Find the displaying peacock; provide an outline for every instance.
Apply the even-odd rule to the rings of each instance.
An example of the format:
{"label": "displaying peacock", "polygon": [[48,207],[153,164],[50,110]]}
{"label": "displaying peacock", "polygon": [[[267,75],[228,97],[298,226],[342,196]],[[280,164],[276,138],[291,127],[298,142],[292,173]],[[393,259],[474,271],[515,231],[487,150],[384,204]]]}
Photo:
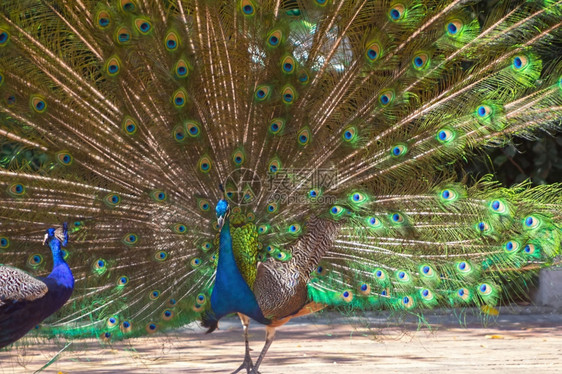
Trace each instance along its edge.
{"label": "displaying peacock", "polygon": [[39,323],[62,307],[71,296],[74,284],[74,279],[72,273],[64,259],[64,253],[60,246],[66,246],[68,241],[66,222],[61,229],[49,228],[44,236],[44,244],[48,244],[52,252],[53,268],[49,276],[35,278],[23,271],[13,267],[0,265],[0,332],[0,348],[5,347],[23,336]]}
{"label": "displaying peacock", "polygon": [[[38,330],[48,336],[82,337],[95,335],[104,342],[151,334],[199,320],[212,332],[225,314],[239,313],[245,330],[246,356],[239,370],[256,373],[278,327],[291,318],[329,306],[357,311],[383,309],[412,312],[435,307],[491,306],[525,292],[526,280],[561,252],[561,185],[502,187],[490,177],[477,181],[455,173],[454,163],[485,147],[502,145],[514,136],[531,137],[538,130],[558,130],[562,113],[561,1],[512,1],[489,4],[485,14],[479,1],[454,1],[213,0],[7,0],[0,5],[0,229],[0,262],[38,273],[49,264],[35,249],[44,229],[68,220],[71,243],[65,257],[77,280],[69,303]],[[254,365],[249,353],[248,316],[268,326],[265,347]]]}

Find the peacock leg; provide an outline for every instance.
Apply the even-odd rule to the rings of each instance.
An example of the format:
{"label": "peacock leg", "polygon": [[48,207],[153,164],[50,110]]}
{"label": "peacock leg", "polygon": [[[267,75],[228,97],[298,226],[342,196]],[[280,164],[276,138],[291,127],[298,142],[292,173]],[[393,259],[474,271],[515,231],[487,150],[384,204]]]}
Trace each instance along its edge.
{"label": "peacock leg", "polygon": [[244,331],[245,347],[245,357],[243,362],[238,369],[231,373],[232,374],[238,373],[240,371],[245,368],[248,374],[252,374],[257,373],[254,368],[253,363],[251,359],[248,335],[248,329],[250,321],[249,317],[243,314],[237,313],[240,319],[243,326]]}
{"label": "peacock leg", "polygon": [[275,334],[276,330],[275,327],[266,326],[266,341],[258,359],[255,364],[253,374],[259,374],[258,369],[269,348],[273,341]]}

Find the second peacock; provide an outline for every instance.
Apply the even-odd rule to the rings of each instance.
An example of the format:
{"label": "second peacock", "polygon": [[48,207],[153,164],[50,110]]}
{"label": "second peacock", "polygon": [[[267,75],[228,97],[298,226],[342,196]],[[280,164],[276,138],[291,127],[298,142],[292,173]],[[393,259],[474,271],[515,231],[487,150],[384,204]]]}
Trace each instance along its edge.
{"label": "second peacock", "polygon": [[[557,130],[562,111],[561,16],[561,1],[510,1],[484,7],[479,1],[306,1],[120,0],[102,1],[3,1],[0,7],[0,145],[7,150],[0,159],[0,261],[38,274],[49,264],[34,251],[44,229],[68,221],[73,245],[66,258],[76,280],[72,298],[40,331],[47,336],[79,337],[95,336],[104,342],[151,334],[201,320],[212,332],[225,314],[240,313],[246,334],[246,357],[238,370],[257,372],[277,327],[290,319],[331,305],[359,312],[378,309],[417,312],[436,307],[492,306],[526,292],[525,283],[537,269],[550,265],[560,250],[562,211],[561,185],[502,187],[490,177],[477,181],[455,173],[453,164],[488,146],[500,146],[515,136],[530,137],[539,130]],[[268,326],[265,349],[254,364],[249,353],[248,316]]]}

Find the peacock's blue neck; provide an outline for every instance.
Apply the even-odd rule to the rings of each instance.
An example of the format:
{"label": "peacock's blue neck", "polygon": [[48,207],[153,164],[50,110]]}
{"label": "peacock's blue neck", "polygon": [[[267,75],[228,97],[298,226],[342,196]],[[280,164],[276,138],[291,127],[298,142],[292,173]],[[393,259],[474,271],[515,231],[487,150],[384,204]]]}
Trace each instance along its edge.
{"label": "peacock's blue neck", "polygon": [[259,306],[253,293],[246,282],[243,278],[236,264],[232,248],[232,239],[230,231],[229,219],[226,218],[220,233],[219,258],[217,268],[215,282],[211,297],[211,307],[217,319],[231,313],[239,312],[248,316],[261,323],[268,324],[270,321],[265,318]]}
{"label": "peacock's blue neck", "polygon": [[63,256],[63,252],[61,248],[61,243],[57,238],[53,238],[49,240],[49,245],[52,253],[53,261],[53,269],[51,273],[47,277],[55,280],[59,284],[63,286],[68,288],[73,289],[74,285],[74,278],[69,266],[65,261]]}

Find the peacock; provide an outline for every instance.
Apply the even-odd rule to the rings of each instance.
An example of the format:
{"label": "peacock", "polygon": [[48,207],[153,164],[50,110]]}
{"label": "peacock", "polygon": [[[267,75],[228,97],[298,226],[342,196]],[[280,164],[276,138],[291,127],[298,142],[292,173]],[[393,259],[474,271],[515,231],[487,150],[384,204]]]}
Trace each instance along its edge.
{"label": "peacock", "polygon": [[69,241],[66,222],[61,229],[49,228],[44,237],[44,243],[49,245],[53,259],[53,269],[47,277],[40,277],[36,278],[17,268],[0,265],[0,329],[2,333],[0,337],[0,348],[7,346],[20,338],[42,321],[63,306],[70,297],[74,286],[74,279],[71,271],[64,259],[64,255],[61,246],[65,247]]}
{"label": "peacock", "polygon": [[[212,333],[225,315],[238,313],[244,329],[245,357],[238,370],[256,374],[279,326],[292,318],[328,307],[355,313],[383,309],[416,314],[431,308],[476,307],[484,311],[527,292],[527,284],[537,270],[553,264],[561,248],[562,184],[531,186],[530,181],[506,188],[489,176],[478,179],[463,173],[457,165],[485,148],[503,146],[515,137],[534,138],[538,131],[557,131],[562,116],[561,1],[385,0],[235,0],[3,0],[0,13],[0,262],[38,274],[50,263],[34,250],[44,229],[67,221],[72,245],[63,255],[77,280],[70,301],[37,329],[40,334],[70,339],[94,336],[104,343],[160,333],[198,320]],[[250,355],[248,332],[250,318],[267,326],[265,345],[255,364]]]}

